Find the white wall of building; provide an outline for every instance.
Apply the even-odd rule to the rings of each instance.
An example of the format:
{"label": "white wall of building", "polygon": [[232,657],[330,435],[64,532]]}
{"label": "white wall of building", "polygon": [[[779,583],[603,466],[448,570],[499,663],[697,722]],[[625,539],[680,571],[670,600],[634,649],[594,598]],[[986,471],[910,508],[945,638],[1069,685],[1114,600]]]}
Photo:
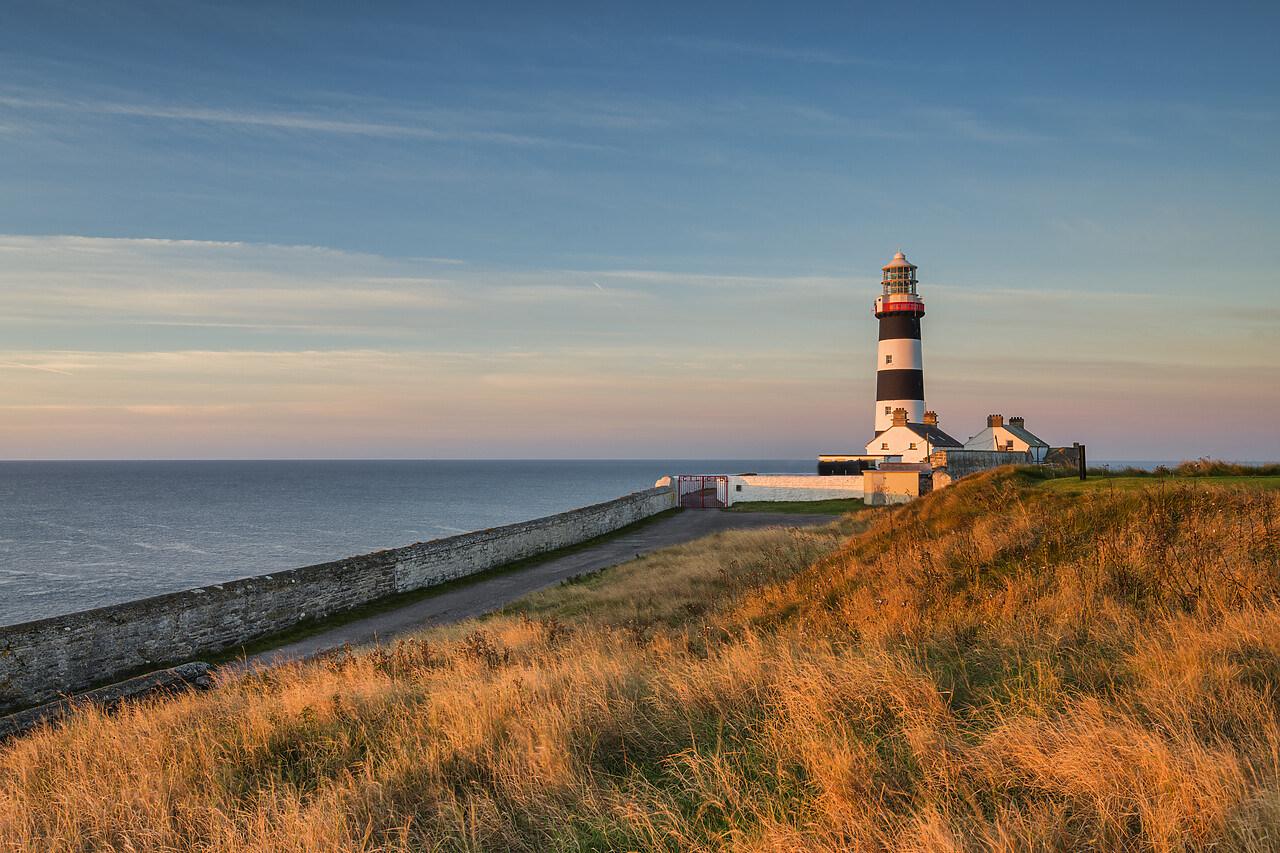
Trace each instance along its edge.
{"label": "white wall of building", "polygon": [[865,484],[866,494],[864,499],[867,506],[880,506],[907,503],[920,495],[920,473],[915,471],[868,471],[865,476]]}
{"label": "white wall of building", "polygon": [[730,475],[729,480],[729,503],[760,501],[810,501],[852,498],[861,499],[863,495],[863,475],[845,475],[821,476],[814,474],[795,474],[791,475],[756,475],[742,476]]}
{"label": "white wall of building", "polygon": [[868,454],[883,456],[901,456],[901,462],[918,462],[925,461],[931,452],[937,448],[932,446],[923,438],[906,426],[889,427],[866,445]]}

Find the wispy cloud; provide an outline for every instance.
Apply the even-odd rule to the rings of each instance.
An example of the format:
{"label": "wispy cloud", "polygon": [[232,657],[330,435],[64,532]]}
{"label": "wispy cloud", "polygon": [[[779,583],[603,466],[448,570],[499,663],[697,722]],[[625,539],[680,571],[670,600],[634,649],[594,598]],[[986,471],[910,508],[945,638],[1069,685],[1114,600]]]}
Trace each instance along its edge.
{"label": "wispy cloud", "polygon": [[[308,255],[357,260],[380,257],[375,255],[304,244],[277,244],[266,242],[220,241],[141,237],[97,237],[71,234],[37,235],[0,234],[0,252],[31,253],[54,251],[61,253],[89,253],[123,255],[141,249],[177,249],[189,253],[193,250],[212,252],[227,250],[241,251],[250,249],[260,254],[269,253],[288,253],[295,256]],[[463,261],[449,259],[428,259],[457,264]],[[230,260],[229,256],[223,255],[218,258],[221,263]]]}
{"label": "wispy cloud", "polygon": [[1013,103],[1021,109],[1047,118],[1062,127],[1064,135],[1089,138],[1113,144],[1135,147],[1183,145],[1198,137],[1205,136],[1252,147],[1264,140],[1269,140],[1280,124],[1280,111],[1272,100],[1237,97],[1229,101],[1179,100],[1151,97],[1129,98],[1035,96],[1018,98]]}
{"label": "wispy cloud", "polygon": [[70,372],[42,365],[36,365],[18,362],[8,361],[0,361],[0,366],[12,367],[43,371],[68,376],[74,376]]}
{"label": "wispy cloud", "polygon": [[691,287],[777,290],[782,289],[817,289],[826,290],[849,286],[849,283],[868,280],[860,277],[779,276],[724,275],[651,270],[598,269],[588,273],[593,276],[637,282],[647,282],[667,285],[674,284]]}
{"label": "wispy cloud", "polygon": [[[0,282],[8,308],[0,320],[0,409],[0,439],[35,456],[55,435],[69,441],[149,434],[166,454],[183,452],[166,430],[180,423],[189,448],[215,447],[239,430],[272,437],[263,453],[294,453],[285,436],[300,424],[322,422],[343,435],[405,439],[413,430],[476,448],[481,441],[518,441],[582,430],[585,405],[592,426],[618,437],[663,428],[659,413],[681,404],[738,411],[768,400],[772,428],[788,430],[779,411],[821,412],[803,426],[843,435],[863,412],[855,401],[873,393],[875,322],[867,308],[877,285],[870,277],[734,275],[628,268],[512,270],[334,252],[329,249],[213,242],[0,236]],[[925,355],[932,400],[953,408],[946,417],[966,421],[967,408],[1039,399],[1064,376],[1086,389],[1129,387],[1149,401],[1193,393],[1176,385],[1143,386],[1148,375],[1195,367],[1198,384],[1217,367],[1266,387],[1280,361],[1280,337],[1240,333],[1240,319],[1212,314],[1213,295],[1180,297],[1071,287],[963,286],[929,284]],[[1147,326],[1135,331],[1129,312],[1108,311],[1118,301],[1147,317]],[[515,420],[527,429],[523,439],[503,425]],[[139,443],[133,455],[162,452]]]}
{"label": "wispy cloud", "polygon": [[926,132],[940,132],[978,142],[1006,145],[1010,144],[1046,141],[1053,138],[1043,133],[1008,126],[1007,122],[999,123],[982,117],[971,110],[948,107],[934,107],[912,111],[920,117],[920,127]]}
{"label": "wispy cloud", "polygon": [[735,55],[792,62],[832,65],[868,65],[881,64],[877,61],[837,54],[814,48],[781,47],[765,43],[673,36],[666,39],[667,43],[683,48],[709,53]]}
{"label": "wispy cloud", "polygon": [[483,143],[518,146],[561,147],[584,149],[596,147],[581,141],[494,130],[431,127],[415,124],[381,122],[362,119],[328,117],[304,112],[270,112],[214,107],[191,107],[106,101],[0,96],[0,105],[23,110],[58,113],[74,117],[90,115],[127,118],[155,119],[186,123],[317,133],[449,142]]}

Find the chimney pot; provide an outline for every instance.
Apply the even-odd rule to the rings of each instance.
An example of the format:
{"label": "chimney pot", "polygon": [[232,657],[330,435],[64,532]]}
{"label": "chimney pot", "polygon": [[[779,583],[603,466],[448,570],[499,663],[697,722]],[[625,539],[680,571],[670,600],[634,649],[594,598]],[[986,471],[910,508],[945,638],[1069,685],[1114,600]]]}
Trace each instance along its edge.
{"label": "chimney pot", "polygon": [[931,425],[936,426],[938,423],[938,417],[935,411],[925,411],[923,418],[923,423],[926,425]]}
{"label": "chimney pot", "polygon": [[1025,428],[1025,419],[1020,416],[1011,416],[1009,419],[1009,425],[1019,428]]}
{"label": "chimney pot", "polygon": [[894,408],[892,415],[892,426],[905,426],[907,423],[907,412],[905,408]]}
{"label": "chimney pot", "polygon": [[987,423],[988,427],[999,427],[1003,426],[1003,416],[999,414],[988,415]]}

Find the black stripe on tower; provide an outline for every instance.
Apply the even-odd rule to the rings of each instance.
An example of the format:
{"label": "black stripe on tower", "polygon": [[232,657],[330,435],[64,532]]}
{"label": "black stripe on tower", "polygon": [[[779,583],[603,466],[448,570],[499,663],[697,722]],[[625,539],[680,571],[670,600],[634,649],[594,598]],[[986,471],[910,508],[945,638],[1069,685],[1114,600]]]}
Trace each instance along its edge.
{"label": "black stripe on tower", "polygon": [[920,318],[917,314],[905,312],[895,312],[881,315],[879,319],[879,340],[910,339],[921,339],[921,334]]}
{"label": "black stripe on tower", "polygon": [[919,369],[882,369],[877,371],[877,401],[896,400],[924,400],[923,370]]}

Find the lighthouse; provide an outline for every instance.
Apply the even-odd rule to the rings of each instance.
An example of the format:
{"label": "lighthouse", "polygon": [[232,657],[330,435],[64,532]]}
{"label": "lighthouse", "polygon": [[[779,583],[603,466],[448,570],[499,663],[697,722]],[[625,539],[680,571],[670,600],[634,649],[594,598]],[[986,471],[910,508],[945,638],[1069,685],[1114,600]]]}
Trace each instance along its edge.
{"label": "lighthouse", "polygon": [[875,430],[876,436],[894,425],[894,409],[905,409],[906,421],[919,424],[923,421],[925,410],[920,319],[924,314],[923,302],[917,293],[916,267],[899,251],[890,263],[883,267],[882,294],[875,300],[875,315],[879,321],[879,333]]}

